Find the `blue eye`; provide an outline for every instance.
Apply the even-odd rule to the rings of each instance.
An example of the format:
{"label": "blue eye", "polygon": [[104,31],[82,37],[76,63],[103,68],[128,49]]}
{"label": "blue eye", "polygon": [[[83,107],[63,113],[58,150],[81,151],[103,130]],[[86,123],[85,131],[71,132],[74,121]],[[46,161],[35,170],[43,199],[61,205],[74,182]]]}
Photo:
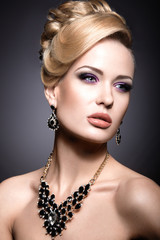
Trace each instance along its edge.
{"label": "blue eye", "polygon": [[96,83],[100,80],[94,75],[89,73],[81,73],[79,76],[80,79],[83,80],[88,83]]}
{"label": "blue eye", "polygon": [[122,82],[118,82],[113,85],[120,91],[123,92],[128,92],[133,88],[132,85],[131,85],[127,83]]}

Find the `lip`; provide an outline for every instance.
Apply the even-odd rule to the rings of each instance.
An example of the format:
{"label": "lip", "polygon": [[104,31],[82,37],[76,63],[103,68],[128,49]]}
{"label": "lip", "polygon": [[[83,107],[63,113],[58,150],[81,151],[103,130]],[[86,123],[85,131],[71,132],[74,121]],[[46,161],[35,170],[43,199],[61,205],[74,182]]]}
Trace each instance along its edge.
{"label": "lip", "polygon": [[112,121],[111,117],[106,113],[95,113],[87,117],[88,122],[94,126],[96,127],[103,128],[103,129],[107,128],[111,125]]}

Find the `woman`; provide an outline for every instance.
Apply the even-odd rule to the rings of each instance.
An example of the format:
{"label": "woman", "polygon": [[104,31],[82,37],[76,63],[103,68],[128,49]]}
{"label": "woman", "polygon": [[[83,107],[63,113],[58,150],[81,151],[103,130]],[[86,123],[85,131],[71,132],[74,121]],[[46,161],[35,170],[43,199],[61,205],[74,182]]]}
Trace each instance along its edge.
{"label": "woman", "polygon": [[55,140],[52,153],[49,157],[45,168],[17,177],[6,180],[1,184],[0,191],[0,235],[2,239],[7,240],[14,239],[18,240],[63,239],[112,239],[137,239],[141,238],[152,239],[160,239],[160,194],[159,187],[151,180],[127,168],[119,163],[108,153],[107,143],[116,133],[116,142],[120,145],[120,127],[129,103],[131,89],[133,84],[134,68],[134,59],[131,48],[131,34],[123,18],[109,8],[105,1],[71,1],[61,5],[56,9],[50,10],[49,19],[45,26],[41,41],[41,57],[43,61],[41,75],[45,90],[45,95],[53,112],[48,121],[48,126],[55,131]]}

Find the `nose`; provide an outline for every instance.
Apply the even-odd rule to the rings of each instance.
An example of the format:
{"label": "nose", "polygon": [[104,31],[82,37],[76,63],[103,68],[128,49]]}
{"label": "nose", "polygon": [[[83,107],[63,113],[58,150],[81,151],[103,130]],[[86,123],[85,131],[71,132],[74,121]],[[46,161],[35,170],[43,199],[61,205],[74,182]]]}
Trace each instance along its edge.
{"label": "nose", "polygon": [[99,91],[96,101],[97,106],[98,105],[102,105],[101,104],[105,105],[105,107],[109,109],[112,108],[114,101],[114,99],[112,89],[112,85],[111,87],[108,83],[107,85],[103,86],[105,85],[101,86],[101,90],[100,88]]}

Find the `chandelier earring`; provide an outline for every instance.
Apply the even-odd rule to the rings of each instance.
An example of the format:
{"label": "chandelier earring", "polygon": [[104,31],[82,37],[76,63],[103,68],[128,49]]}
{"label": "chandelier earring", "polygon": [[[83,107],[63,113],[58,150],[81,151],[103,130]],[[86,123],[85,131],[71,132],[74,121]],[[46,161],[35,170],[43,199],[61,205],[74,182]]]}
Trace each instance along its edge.
{"label": "chandelier earring", "polygon": [[58,130],[59,126],[59,124],[55,111],[56,113],[56,108],[52,105],[50,106],[53,112],[52,113],[50,116],[50,118],[48,118],[48,127],[53,130],[55,131]]}
{"label": "chandelier earring", "polygon": [[120,145],[121,141],[121,137],[120,128],[117,129],[116,138],[116,144],[119,145]]}

